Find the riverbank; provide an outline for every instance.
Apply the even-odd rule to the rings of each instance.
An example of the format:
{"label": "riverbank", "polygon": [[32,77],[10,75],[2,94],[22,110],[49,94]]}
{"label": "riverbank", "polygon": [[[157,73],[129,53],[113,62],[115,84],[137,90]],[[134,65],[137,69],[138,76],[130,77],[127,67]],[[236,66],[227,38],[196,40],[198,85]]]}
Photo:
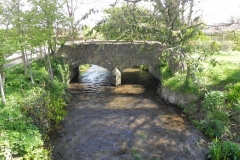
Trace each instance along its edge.
{"label": "riverbank", "polygon": [[46,67],[45,69],[46,64],[45,60],[40,60],[31,64],[34,84],[32,83],[29,75],[25,75],[22,66],[16,65],[6,69],[5,93],[7,102],[5,106],[1,105],[0,110],[0,135],[0,159],[4,159],[8,160],[15,159],[51,159],[51,148],[45,148],[44,143],[47,137],[47,133],[53,126],[58,124],[63,119],[66,114],[65,106],[69,99],[69,95],[65,93],[66,84],[64,80],[66,69],[61,59],[55,57],[51,59],[55,77],[53,82],[50,81]]}
{"label": "riverbank", "polygon": [[[212,142],[209,146],[209,152],[208,154],[210,159],[215,159],[218,157],[224,157],[224,155],[229,158],[237,157],[237,159],[240,159],[240,108],[240,66],[239,68],[240,60],[240,54],[235,53],[221,54],[221,53],[213,57],[217,60],[215,68],[207,61],[201,64],[201,71],[194,73],[195,78],[188,86],[184,86],[184,82],[185,74],[176,74],[173,76],[169,75],[167,67],[162,67],[162,87],[159,92],[163,99],[171,103],[174,103],[181,107],[194,125],[206,135],[212,139]],[[185,95],[194,95],[195,99],[188,98],[184,100]],[[178,103],[182,100],[183,103]]]}

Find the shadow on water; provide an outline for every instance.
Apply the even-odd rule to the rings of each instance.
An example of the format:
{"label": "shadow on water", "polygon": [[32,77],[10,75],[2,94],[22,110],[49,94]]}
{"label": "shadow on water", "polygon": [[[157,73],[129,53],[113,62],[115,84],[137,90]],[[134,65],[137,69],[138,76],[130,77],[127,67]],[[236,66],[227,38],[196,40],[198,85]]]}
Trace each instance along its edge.
{"label": "shadow on water", "polygon": [[[58,128],[49,134],[50,138],[49,143],[54,146],[53,153],[53,159],[57,160],[61,159],[68,160],[116,160],[120,159],[129,160],[139,159],[154,160],[160,159],[185,160],[204,160],[207,151],[207,147],[204,141],[206,141],[205,137],[195,128],[192,125],[188,124],[178,110],[160,103],[156,99],[156,87],[159,82],[146,72],[136,69],[127,69],[122,74],[122,85],[116,87],[110,86],[102,86],[96,81],[87,81],[92,79],[85,75],[85,83],[75,84],[70,84],[69,87],[72,91],[73,95],[71,102],[67,108],[68,113],[65,119]],[[100,77],[100,82],[105,77]],[[92,75],[93,79],[97,77]]]}

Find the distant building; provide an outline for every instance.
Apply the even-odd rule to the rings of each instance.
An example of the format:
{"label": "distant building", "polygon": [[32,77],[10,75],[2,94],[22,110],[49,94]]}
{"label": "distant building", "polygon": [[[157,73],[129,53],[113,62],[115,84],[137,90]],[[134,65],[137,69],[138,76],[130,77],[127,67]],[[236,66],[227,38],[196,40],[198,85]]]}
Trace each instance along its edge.
{"label": "distant building", "polygon": [[212,26],[210,26],[207,28],[203,29],[203,33],[207,35],[212,37],[212,39],[221,41],[228,40],[226,39],[227,35],[228,34],[232,32],[240,32],[240,24],[229,24],[219,23],[221,24],[216,24]]}

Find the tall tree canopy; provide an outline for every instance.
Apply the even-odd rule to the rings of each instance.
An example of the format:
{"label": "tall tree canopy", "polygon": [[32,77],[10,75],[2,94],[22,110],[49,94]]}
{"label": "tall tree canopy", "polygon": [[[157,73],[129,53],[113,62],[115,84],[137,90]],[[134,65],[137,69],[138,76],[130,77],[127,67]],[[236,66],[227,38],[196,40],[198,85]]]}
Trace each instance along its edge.
{"label": "tall tree canopy", "polygon": [[[136,1],[128,1],[127,5],[119,7],[113,7],[105,11],[106,15],[105,20],[100,22],[95,29],[101,33],[107,39],[111,39],[131,41],[136,40],[156,41],[160,42],[165,45],[167,49],[162,53],[161,59],[166,61],[169,65],[170,70],[174,73],[180,70],[181,71],[187,69],[186,82],[186,86],[189,80],[192,70],[198,65],[198,61],[203,59],[206,57],[201,56],[196,60],[192,55],[194,48],[191,41],[195,39],[201,32],[198,22],[199,17],[193,17],[194,5],[195,0],[151,0],[151,9],[136,6]],[[175,65],[179,65],[178,70],[177,71]]]}

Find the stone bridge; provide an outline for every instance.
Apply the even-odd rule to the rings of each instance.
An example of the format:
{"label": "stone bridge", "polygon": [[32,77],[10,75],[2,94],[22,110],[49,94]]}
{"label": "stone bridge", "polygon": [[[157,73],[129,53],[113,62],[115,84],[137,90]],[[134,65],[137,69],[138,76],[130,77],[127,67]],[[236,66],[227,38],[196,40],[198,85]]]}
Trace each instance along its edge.
{"label": "stone bridge", "polygon": [[[69,42],[63,46],[59,50],[64,56],[65,61],[69,64],[71,73],[70,80],[74,77],[79,75],[79,65],[84,64],[93,64],[98,65],[107,69],[110,71],[114,70],[116,68],[121,71],[125,69],[133,66],[146,65],[150,66],[150,71],[155,72],[154,70],[158,70],[159,61],[159,57],[164,47],[161,43],[157,42],[140,41],[132,42],[128,42],[118,41],[120,42],[112,41],[79,41],[77,42]],[[159,79],[158,75],[153,75]]]}

